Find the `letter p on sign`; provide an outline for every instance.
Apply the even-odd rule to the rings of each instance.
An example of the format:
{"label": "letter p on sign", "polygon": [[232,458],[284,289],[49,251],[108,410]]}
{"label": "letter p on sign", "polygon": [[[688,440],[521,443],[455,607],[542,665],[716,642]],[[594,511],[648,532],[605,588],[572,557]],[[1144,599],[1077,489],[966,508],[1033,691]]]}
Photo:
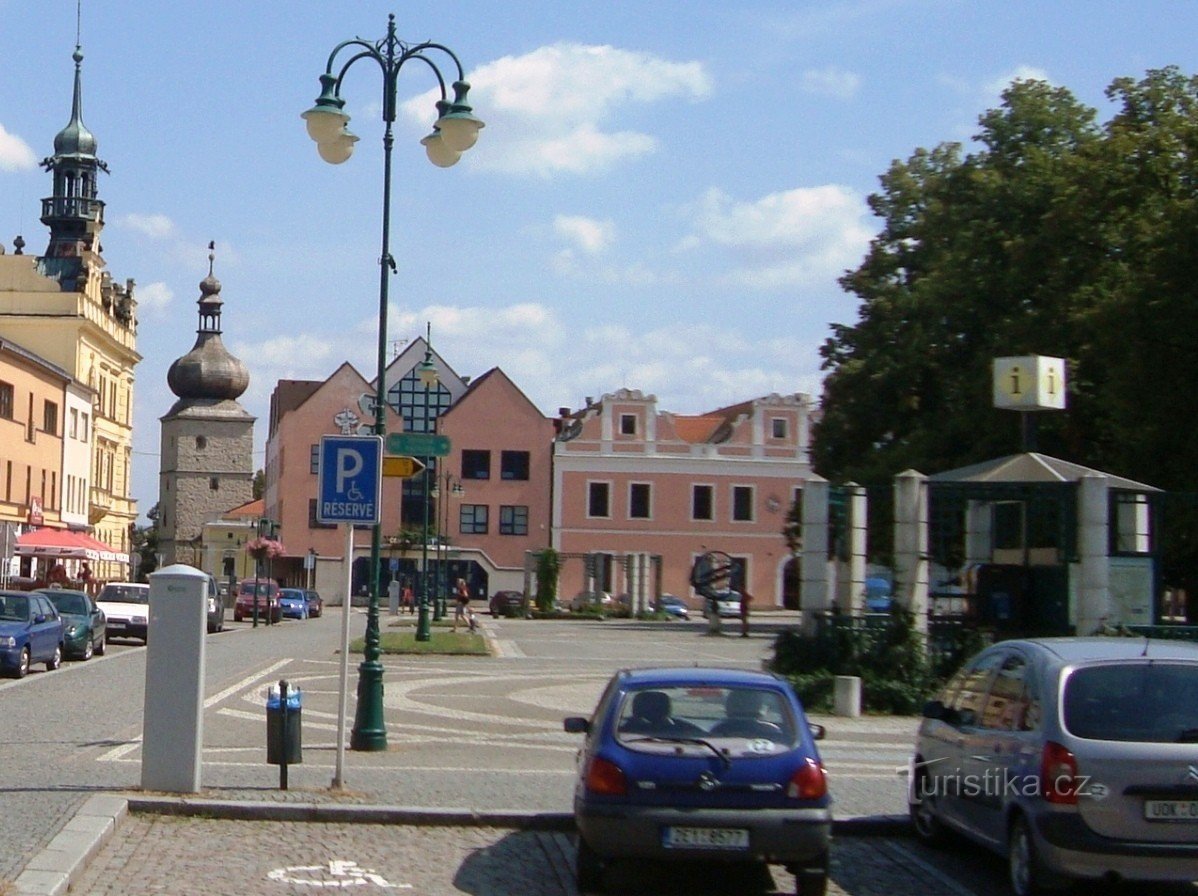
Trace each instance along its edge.
{"label": "letter p on sign", "polygon": [[362,454],[357,450],[350,448],[337,448],[336,453],[336,491],[340,494],[344,494],[348,488],[346,484],[347,480],[353,480],[362,472],[363,466]]}

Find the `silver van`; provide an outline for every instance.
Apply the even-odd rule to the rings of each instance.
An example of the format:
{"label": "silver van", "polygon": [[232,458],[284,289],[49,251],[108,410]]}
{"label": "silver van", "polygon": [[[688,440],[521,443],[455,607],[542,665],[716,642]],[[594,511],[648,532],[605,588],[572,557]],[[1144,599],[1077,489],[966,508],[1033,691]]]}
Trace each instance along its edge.
{"label": "silver van", "polygon": [[992,645],[965,664],[938,696],[925,707],[910,771],[909,802],[914,831],[927,844],[941,844],[950,830],[1006,857],[1012,891],[1023,896],[1075,880],[1198,881],[1198,698],[1198,644],[1140,638],[1098,637],[1013,640]]}

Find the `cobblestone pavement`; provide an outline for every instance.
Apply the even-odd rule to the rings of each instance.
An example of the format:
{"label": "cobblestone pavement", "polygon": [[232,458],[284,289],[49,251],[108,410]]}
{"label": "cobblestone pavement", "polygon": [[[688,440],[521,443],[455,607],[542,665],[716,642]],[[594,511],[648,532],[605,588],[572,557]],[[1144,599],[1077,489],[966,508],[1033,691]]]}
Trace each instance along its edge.
{"label": "cobblestone pavement", "polygon": [[[445,827],[236,821],[135,814],[122,823],[120,835],[101,851],[70,891],[78,896],[124,896],[128,894],[279,896],[353,887],[360,894],[399,888],[423,896],[574,896],[573,837],[562,832],[509,830],[489,827]],[[829,893],[839,896],[963,896],[995,892],[1003,881],[994,871],[975,890],[937,871],[900,839],[847,837],[836,840]],[[612,868],[607,875],[608,891],[614,894],[659,894],[794,893],[794,879],[779,866],[767,869],[689,868],[630,863]]]}

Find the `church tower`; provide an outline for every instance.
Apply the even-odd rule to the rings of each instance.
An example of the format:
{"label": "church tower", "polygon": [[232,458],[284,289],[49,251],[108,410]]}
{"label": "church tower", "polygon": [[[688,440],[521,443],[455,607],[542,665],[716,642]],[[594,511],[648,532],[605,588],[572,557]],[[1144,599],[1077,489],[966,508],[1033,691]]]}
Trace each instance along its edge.
{"label": "church tower", "polygon": [[[213,275],[214,253],[210,251],[208,276],[200,283],[199,318],[196,342],[190,352],[174,361],[168,372],[168,386],[179,399],[161,420],[161,453],[159,507],[159,547],[164,565],[186,563],[203,568],[202,543],[203,525],[232,508],[252,501],[253,466],[252,461],[254,419],[237,401],[249,385],[247,366],[227,351],[221,339],[221,284]],[[220,568],[205,570],[220,577]]]}
{"label": "church tower", "polygon": [[[41,220],[51,231],[45,255],[24,255],[25,239],[17,234],[11,254],[0,252],[0,339],[9,340],[61,367],[91,393],[90,403],[68,408],[56,427],[61,436],[89,442],[90,463],[81,462],[76,470],[64,468],[58,482],[45,498],[65,508],[84,495],[79,522],[119,554],[128,554],[131,546],[130,527],[138,517],[136,500],[131,496],[134,368],[141,358],[136,349],[137,321],[133,279],[117,284],[107,269],[100,242],[105,204],[98,198],[98,174],[109,170],[97,155],[97,139],[82,122],[82,50],[77,43],[74,53],[74,80],[70,120],[53,140],[54,153],[41,163],[52,176],[51,196],[42,200]],[[125,562],[105,561],[92,570],[97,581],[129,578],[135,569]]]}

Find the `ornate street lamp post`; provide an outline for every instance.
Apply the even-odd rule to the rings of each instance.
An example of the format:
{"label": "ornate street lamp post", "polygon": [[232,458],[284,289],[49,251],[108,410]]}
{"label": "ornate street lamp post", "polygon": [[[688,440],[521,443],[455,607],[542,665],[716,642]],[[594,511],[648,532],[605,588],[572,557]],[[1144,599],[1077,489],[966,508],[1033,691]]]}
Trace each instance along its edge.
{"label": "ornate street lamp post", "polygon": [[[431,631],[429,615],[428,554],[429,526],[430,468],[432,462],[431,457],[425,457],[423,474],[423,513],[421,583],[416,637],[416,641],[427,641],[431,639]],[[418,376],[423,388],[425,432],[429,432],[430,407],[429,398],[431,389],[437,387],[438,379],[435,365],[432,359],[431,346],[426,338],[426,351],[424,360],[418,367]]]}
{"label": "ornate street lamp post", "polygon": [[449,591],[451,587],[448,564],[450,558],[447,537],[449,526],[449,503],[450,495],[460,500],[465,491],[460,481],[455,478],[449,469],[439,473],[430,495],[439,502],[436,507],[437,527],[437,558],[438,568],[436,582],[437,595],[441,604],[439,608],[442,618],[448,613],[447,604]]}
{"label": "ornate street lamp post", "polygon": [[[476,140],[483,123],[473,116],[467,97],[469,87],[459,60],[451,50],[435,42],[407,45],[396,38],[394,15],[389,15],[387,37],[374,43],[358,37],[338,44],[329,56],[325,73],[320,76],[321,93],[312,108],[303,113],[309,136],[315,141],[321,158],[334,165],[348,160],[358,138],[347,130],[349,115],[345,113],[341,89],[344,76],[355,63],[366,58],[378,64],[383,78],[382,115],[384,123],[384,169],[376,391],[374,406],[376,435],[385,436],[388,274],[397,269],[389,248],[392,153],[398,76],[405,63],[415,59],[425,64],[437,78],[441,97],[435,104],[439,115],[432,132],[421,141],[431,162],[439,167],[451,167]],[[387,749],[383,712],[383,669],[379,657],[379,569],[381,546],[381,524],[372,526],[369,604],[363,661],[359,667],[357,710],[351,737],[351,749],[375,751]],[[433,59],[442,54],[451,62],[456,75],[453,101],[448,100],[445,79]],[[336,70],[337,56],[347,49],[352,55]]]}

